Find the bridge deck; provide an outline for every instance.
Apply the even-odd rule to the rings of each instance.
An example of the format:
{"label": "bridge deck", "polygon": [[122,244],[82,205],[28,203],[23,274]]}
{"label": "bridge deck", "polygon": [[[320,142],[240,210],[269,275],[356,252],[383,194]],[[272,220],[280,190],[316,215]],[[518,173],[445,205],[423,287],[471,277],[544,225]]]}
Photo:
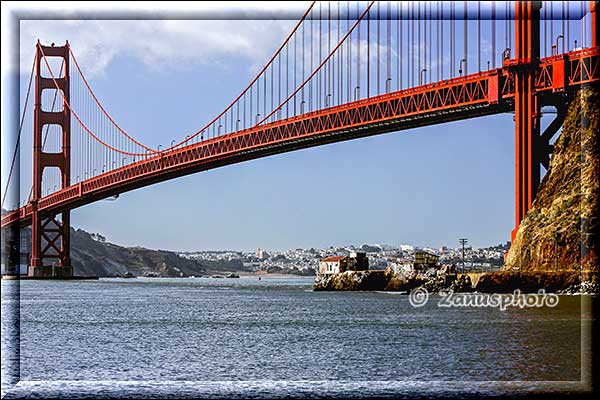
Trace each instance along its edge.
{"label": "bridge deck", "polygon": [[[299,149],[394,131],[507,112],[514,109],[514,70],[532,65],[530,60],[514,60],[506,60],[501,68],[394,92],[273,122],[204,141],[148,158],[75,184],[40,199],[36,209],[48,215],[79,207],[107,197],[170,179],[226,165]],[[599,47],[593,47],[540,60],[535,89],[544,98],[553,98],[572,92],[582,85],[600,80]],[[2,228],[18,223],[23,226],[30,224],[33,207],[31,203],[2,216]]]}

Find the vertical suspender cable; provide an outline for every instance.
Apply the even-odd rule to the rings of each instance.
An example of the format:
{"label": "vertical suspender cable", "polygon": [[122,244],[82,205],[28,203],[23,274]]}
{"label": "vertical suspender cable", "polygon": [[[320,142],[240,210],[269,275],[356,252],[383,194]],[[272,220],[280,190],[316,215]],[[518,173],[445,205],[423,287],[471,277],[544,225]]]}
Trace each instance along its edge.
{"label": "vertical suspender cable", "polygon": [[[423,44],[422,42],[423,50],[423,69],[427,70],[427,4],[426,2],[423,6],[423,13],[421,14],[423,21]],[[421,74],[422,76],[422,72],[420,69],[419,71],[419,78]],[[421,78],[423,79],[423,83],[426,83],[426,78]]]}
{"label": "vertical suspender cable", "polygon": [[[550,2],[550,19],[549,17],[550,33],[549,43],[551,50],[552,48],[552,44],[554,43],[554,6],[553,7],[554,2]],[[558,47],[556,50],[557,54],[558,52]],[[552,49],[551,51],[552,54]]]}
{"label": "vertical suspender cable", "polygon": [[[352,89],[352,65],[351,60],[352,54],[351,49],[352,51],[352,37],[351,35],[347,45],[347,100],[348,102],[352,101],[351,93]],[[349,29],[350,13],[350,0],[347,1],[346,20],[346,31],[350,30]]]}
{"label": "vertical suspender cable", "polygon": [[[332,73],[334,69],[334,63],[335,57],[331,57],[331,63],[328,62],[326,65],[327,69],[327,77],[326,75],[327,83],[327,93],[326,102],[328,106],[331,106],[331,100],[333,99],[332,90]],[[327,27],[328,33],[328,48],[327,53],[329,54],[331,51],[331,3],[329,0],[328,5],[328,29]]]}
{"label": "vertical suspender cable", "polygon": [[496,6],[495,2],[492,2],[491,7],[491,20],[492,28],[491,26],[492,32],[492,53],[491,58],[492,56],[492,68],[496,68]]}
{"label": "vertical suspender cable", "polygon": [[585,3],[586,2],[582,1],[580,2],[581,6],[582,24],[581,33],[582,39],[581,43],[581,47],[585,49],[587,42],[587,37],[586,16]]}
{"label": "vertical suspender cable", "polygon": [[512,22],[511,17],[512,15],[510,7],[511,3],[512,2],[507,2],[507,14],[508,34],[508,41],[509,45],[508,48],[512,48]]}
{"label": "vertical suspender cable", "polygon": [[478,68],[478,72],[481,72],[481,5],[479,0],[477,3],[477,36],[478,40],[477,45],[477,50]]}
{"label": "vertical suspender cable", "polygon": [[379,48],[381,47],[380,44],[381,43],[380,38],[380,30],[381,10],[380,6],[382,1],[378,1],[377,4],[377,41],[375,42],[377,45],[377,94],[381,94],[380,88],[379,87],[381,79],[380,77],[381,61]]}
{"label": "vertical suspender cable", "polygon": [[[342,96],[343,94],[343,67],[342,63],[343,59],[343,51],[344,47],[342,46],[338,53],[338,98],[337,105],[342,104],[343,100]],[[339,44],[341,37],[341,12],[340,3],[338,0],[337,7],[337,41]]]}
{"label": "vertical suspender cable", "polygon": [[371,32],[370,24],[371,16],[370,9],[367,15],[367,53],[366,57],[367,79],[366,83],[367,87],[367,98],[370,98],[370,63],[371,65],[370,56],[370,30]]}
{"label": "vertical suspender cable", "polygon": [[[301,72],[302,78],[304,81],[305,75],[305,30],[304,25],[303,23],[302,30],[302,55],[301,53],[302,61],[302,65]],[[301,91],[301,104],[305,104],[304,86]],[[306,112],[306,110],[302,109],[301,111],[302,113]],[[288,90],[287,92],[286,90],[286,97],[289,93]]]}
{"label": "vertical suspender cable", "polygon": [[454,42],[454,2],[451,2],[450,5],[450,60],[450,78],[454,77]]}
{"label": "vertical suspender cable", "polygon": [[438,80],[443,79],[443,65],[444,67],[443,60],[443,29],[445,20],[444,19],[443,4],[441,1],[437,1],[438,15],[438,69]]}
{"label": "vertical suspender cable", "polygon": [[433,3],[429,2],[427,4],[429,8],[429,16],[427,20],[429,25],[429,49],[428,53],[429,55],[428,66],[429,82],[433,81],[432,80],[432,73],[433,69],[432,60],[433,46],[432,27],[433,23],[432,12],[432,4]]}
{"label": "vertical suspender cable", "polygon": [[414,4],[411,2],[407,7],[407,29],[406,27],[408,37],[407,50],[407,87],[412,87],[412,72],[413,56],[412,58],[413,50],[412,36],[413,30],[413,12]]}
{"label": "vertical suspender cable", "polygon": [[421,79],[422,74],[421,71],[421,48],[423,47],[423,43],[421,43],[421,20],[422,22],[421,13],[421,3],[420,0],[417,4],[418,9],[417,12],[417,55],[418,53],[417,60],[417,66],[418,64],[417,72],[417,76],[418,84],[420,85],[422,84]]}
{"label": "vertical suspender cable", "polygon": [[[318,34],[319,38],[319,53],[317,65],[321,62],[322,58],[322,44],[323,40],[322,29],[322,4],[320,1],[319,6],[319,30]],[[317,77],[317,106],[319,109],[322,108],[321,96],[322,90],[322,81],[323,71],[319,70]]]}
{"label": "vertical suspender cable", "polygon": [[570,23],[571,25],[570,16],[570,4],[567,3],[567,11],[566,9],[567,15],[567,30],[566,34],[567,50],[569,49],[571,45],[570,40]]}
{"label": "vertical suspender cable", "polygon": [[464,9],[463,12],[463,20],[464,18],[463,25],[464,47],[464,75],[468,75],[468,20],[467,1],[464,1],[463,4]]}
{"label": "vertical suspender cable", "polygon": [[414,41],[415,33],[415,13],[414,2],[411,2],[410,19],[410,43],[409,47],[410,51],[410,68],[409,72],[410,76],[410,87],[414,87],[414,74],[415,64],[414,49],[415,45]]}
{"label": "vertical suspender cable", "polygon": [[380,73],[381,65],[380,51],[381,43],[380,34],[381,30],[380,25],[381,16],[381,12],[380,7],[381,1],[377,1],[377,38],[376,42],[377,54],[377,95],[381,94],[380,87],[380,83],[381,71]]}
{"label": "vertical suspender cable", "polygon": [[561,54],[565,52],[565,5],[564,1],[561,1],[561,34],[563,37]]}
{"label": "vertical suspender cable", "polygon": [[387,94],[391,89],[391,14],[391,2],[388,0],[387,5],[386,19],[387,25],[386,24],[387,42],[387,62],[386,60],[387,68],[386,86],[385,90]]}
{"label": "vertical suspender cable", "polygon": [[428,57],[426,64],[427,64],[427,72],[429,76],[429,82],[431,82],[432,66],[431,59],[433,51],[432,44],[433,46],[432,33],[432,16],[431,11],[432,11],[431,7],[431,2],[427,2],[425,6],[429,8],[426,15],[426,21],[428,29],[428,43],[427,45],[428,49],[427,53]]}
{"label": "vertical suspender cable", "polygon": [[547,29],[548,19],[547,10],[547,6],[543,6],[543,16],[544,24],[543,39],[544,57],[548,56],[547,51],[547,42],[548,44],[547,35]]}
{"label": "vertical suspender cable", "polygon": [[[357,86],[355,90],[355,96],[354,94],[355,100],[360,99],[360,93],[361,75],[360,71],[361,51],[361,24],[362,21],[358,23],[357,30],[357,36],[358,34],[357,43]],[[359,8],[359,4],[357,1],[357,20],[360,13]]]}
{"label": "vertical suspender cable", "polygon": [[396,56],[397,63],[396,68],[397,66],[397,86],[398,90],[402,90],[402,69],[401,65],[402,57],[402,44],[401,40],[402,36],[402,11],[401,2],[397,1],[397,15],[396,13],[397,20],[397,33],[396,38],[397,58]]}

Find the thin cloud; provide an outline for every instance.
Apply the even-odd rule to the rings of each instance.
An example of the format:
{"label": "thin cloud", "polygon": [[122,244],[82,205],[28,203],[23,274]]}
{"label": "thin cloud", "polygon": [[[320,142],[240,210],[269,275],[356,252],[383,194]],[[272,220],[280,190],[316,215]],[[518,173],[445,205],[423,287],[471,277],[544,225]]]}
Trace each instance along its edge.
{"label": "thin cloud", "polygon": [[252,69],[265,62],[274,49],[283,41],[296,21],[288,20],[267,20],[259,22],[247,20],[153,20],[25,20],[21,22],[20,37],[20,73],[27,73],[34,55],[34,47],[38,38],[45,44],[55,43],[60,46],[68,39],[86,74],[101,75],[116,57],[125,56],[134,58],[149,69],[174,70],[191,68],[196,65],[215,63],[226,65],[246,62]]}

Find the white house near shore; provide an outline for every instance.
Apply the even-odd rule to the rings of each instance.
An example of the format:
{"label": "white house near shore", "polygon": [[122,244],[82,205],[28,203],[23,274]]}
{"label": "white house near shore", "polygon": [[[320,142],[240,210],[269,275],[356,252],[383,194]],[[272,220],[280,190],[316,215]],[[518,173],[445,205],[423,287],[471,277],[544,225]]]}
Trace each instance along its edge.
{"label": "white house near shore", "polygon": [[358,271],[369,270],[369,262],[365,252],[351,252],[349,256],[332,256],[322,259],[319,264],[319,274],[335,274],[344,272],[348,270]]}
{"label": "white house near shore", "polygon": [[331,256],[321,260],[319,264],[319,273],[324,274],[334,274],[339,273],[345,271],[348,263],[348,256]]}

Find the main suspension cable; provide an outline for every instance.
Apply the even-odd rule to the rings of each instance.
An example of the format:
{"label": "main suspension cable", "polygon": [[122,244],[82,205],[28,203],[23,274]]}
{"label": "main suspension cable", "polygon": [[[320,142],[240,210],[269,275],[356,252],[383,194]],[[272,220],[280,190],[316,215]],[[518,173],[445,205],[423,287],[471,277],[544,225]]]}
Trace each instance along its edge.
{"label": "main suspension cable", "polygon": [[28,88],[26,95],[24,106],[20,122],[17,139],[15,146],[8,177],[4,193],[2,198],[1,207],[3,210],[9,187],[10,183],[20,146],[20,142],[22,130],[27,109],[28,105],[33,78],[36,62],[35,55],[34,57],[30,75],[29,79]]}

